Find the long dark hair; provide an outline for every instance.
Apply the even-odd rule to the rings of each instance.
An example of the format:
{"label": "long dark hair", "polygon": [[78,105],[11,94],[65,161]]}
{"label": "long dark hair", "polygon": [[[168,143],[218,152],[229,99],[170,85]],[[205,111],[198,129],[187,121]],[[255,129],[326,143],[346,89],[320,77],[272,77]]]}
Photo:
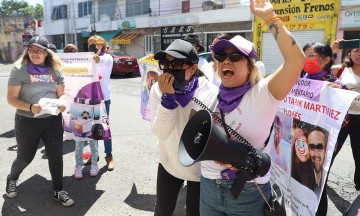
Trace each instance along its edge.
{"label": "long dark hair", "polygon": [[304,53],[308,48],[313,47],[313,48],[315,52],[316,53],[323,57],[330,57],[330,60],[325,67],[326,72],[327,71],[330,71],[332,66],[334,64],[334,60],[333,62],[332,57],[333,53],[331,48],[330,45],[327,44],[322,42],[313,42],[306,44],[303,48]]}

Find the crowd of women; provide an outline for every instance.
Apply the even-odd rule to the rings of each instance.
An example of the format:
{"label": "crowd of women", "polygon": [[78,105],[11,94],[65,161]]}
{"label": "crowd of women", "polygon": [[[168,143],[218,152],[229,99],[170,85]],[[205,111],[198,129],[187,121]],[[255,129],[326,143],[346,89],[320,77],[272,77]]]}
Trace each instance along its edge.
{"label": "crowd of women", "polygon": [[[257,62],[257,55],[253,43],[240,36],[219,35],[210,48],[214,62],[213,68],[219,83],[219,87],[215,87],[198,67],[199,57],[194,45],[182,39],[175,40],[166,50],[157,52],[154,56],[163,72],[151,89],[150,98],[152,117],[151,128],[157,138],[160,160],[158,165],[155,216],[172,215],[175,208],[179,191],[185,181],[187,185],[186,210],[188,216],[202,215],[206,216],[235,215],[264,215],[264,210],[271,195],[270,172],[263,176],[256,176],[244,184],[241,194],[237,199],[232,196],[231,187],[235,181],[240,176],[236,174],[240,167],[215,161],[201,161],[189,167],[182,166],[178,158],[178,147],[181,135],[188,121],[201,107],[192,100],[195,97],[220,117],[221,121],[214,121],[215,127],[230,139],[235,139],[231,131],[235,131],[251,143],[253,148],[262,150],[271,128],[279,105],[289,92],[299,77],[327,81],[335,88],[343,88],[359,92],[360,72],[360,48],[355,48],[348,51],[343,65],[333,65],[333,54],[339,51],[339,39],[331,45],[319,42],[306,44],[302,49],[280,19],[275,13],[271,1],[250,0],[251,12],[266,23],[276,42],[283,58],[284,62],[277,70],[265,78],[261,75]],[[54,53],[47,48],[48,42],[44,37],[37,36],[32,39],[24,54],[11,72],[8,87],[8,103],[16,108],[15,129],[18,152],[7,179],[6,190],[7,196],[14,198],[17,194],[17,178],[34,157],[40,138],[44,141],[53,183],[54,197],[65,206],[72,206],[74,201],[62,187],[62,140],[63,130],[61,113],[65,110],[64,104],[59,105],[60,115],[45,115],[34,119],[34,114],[40,112],[42,108],[38,103],[41,98],[61,98],[64,94],[64,83],[60,68],[61,63]],[[356,168],[354,177],[356,190],[360,191],[360,146],[360,133],[355,132],[360,123],[358,115],[349,113],[341,129],[332,161],[338,153],[349,134]],[[294,137],[293,146],[297,142],[303,146],[307,145],[315,130],[320,133],[320,129],[293,128]],[[104,54],[105,45],[98,37],[89,41],[89,49],[97,54],[95,60],[98,64]],[[308,166],[314,167],[323,165],[311,163],[309,157],[298,157],[297,166],[291,170],[300,170]],[[305,175],[298,176],[294,173],[292,177],[312,189],[317,180]],[[326,187],[325,186],[316,215],[326,215],[327,209]],[[105,143],[106,157],[109,170],[113,169],[111,143]],[[98,171],[96,164],[97,146],[92,142],[93,153],[91,173],[95,177]],[[78,158],[74,177],[78,179],[82,178],[82,161]],[[104,84],[107,111],[109,112],[110,98],[107,84]],[[313,152],[322,150],[325,146],[309,144],[308,149]],[[78,143],[79,147],[82,151],[83,143]],[[229,178],[223,178],[224,171]],[[295,159],[296,153],[295,149],[293,153]]]}

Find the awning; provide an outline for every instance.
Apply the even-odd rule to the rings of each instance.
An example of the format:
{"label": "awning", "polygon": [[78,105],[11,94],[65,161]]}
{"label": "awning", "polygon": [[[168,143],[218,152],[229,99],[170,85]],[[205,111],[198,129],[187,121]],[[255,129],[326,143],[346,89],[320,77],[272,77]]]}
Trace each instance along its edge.
{"label": "awning", "polygon": [[130,41],[142,33],[138,32],[135,32],[137,33],[124,33],[112,39],[111,42],[113,44],[130,44]]}
{"label": "awning", "polygon": [[115,36],[117,36],[115,35],[119,32],[103,32],[98,35],[100,36],[106,40],[108,42]]}

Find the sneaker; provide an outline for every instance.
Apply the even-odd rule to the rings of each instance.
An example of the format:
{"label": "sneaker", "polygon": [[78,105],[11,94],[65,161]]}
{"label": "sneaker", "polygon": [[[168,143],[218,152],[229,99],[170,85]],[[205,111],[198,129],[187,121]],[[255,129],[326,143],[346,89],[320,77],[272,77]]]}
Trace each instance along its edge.
{"label": "sneaker", "polygon": [[74,204],[74,200],[69,197],[67,192],[62,190],[63,191],[54,191],[54,199],[60,202],[63,206],[67,206],[67,207],[72,205]]}
{"label": "sneaker", "polygon": [[99,171],[97,164],[91,164],[90,172],[90,176],[94,177],[98,175],[98,171]]}
{"label": "sneaker", "polygon": [[17,196],[17,185],[16,187],[17,180],[10,180],[10,175],[8,175],[6,185],[6,193],[9,198],[13,198]]}
{"label": "sneaker", "polygon": [[107,165],[107,169],[108,171],[112,171],[114,168],[114,164],[113,157],[111,156],[106,156],[105,158]]}
{"label": "sneaker", "polygon": [[76,165],[75,167],[74,178],[80,180],[78,179],[82,179],[83,178],[82,167],[81,165]]}

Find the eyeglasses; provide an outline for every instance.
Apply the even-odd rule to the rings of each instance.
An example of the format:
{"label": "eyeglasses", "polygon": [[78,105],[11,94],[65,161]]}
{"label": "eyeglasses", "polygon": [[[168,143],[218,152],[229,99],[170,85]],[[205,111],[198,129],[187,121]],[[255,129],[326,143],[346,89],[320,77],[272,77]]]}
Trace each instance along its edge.
{"label": "eyeglasses", "polygon": [[40,48],[28,48],[28,53],[37,54],[41,54],[45,52],[45,50]]}
{"label": "eyeglasses", "polygon": [[310,151],[311,149],[312,151],[316,149],[317,150],[322,151],[324,148],[324,144],[320,143],[316,144],[309,144]]}
{"label": "eyeglasses", "polygon": [[184,64],[187,65],[189,65],[189,67],[188,67],[183,69],[187,69],[194,64],[191,61],[179,59],[174,59],[171,61],[165,59],[163,60],[159,60],[158,65],[161,70],[168,69],[171,64],[171,68],[175,69],[176,68],[182,68]]}
{"label": "eyeglasses", "polygon": [[240,60],[245,57],[243,54],[236,52],[228,54],[223,53],[215,54],[214,57],[217,61],[222,62],[226,60],[228,57],[231,62],[236,62]]}

